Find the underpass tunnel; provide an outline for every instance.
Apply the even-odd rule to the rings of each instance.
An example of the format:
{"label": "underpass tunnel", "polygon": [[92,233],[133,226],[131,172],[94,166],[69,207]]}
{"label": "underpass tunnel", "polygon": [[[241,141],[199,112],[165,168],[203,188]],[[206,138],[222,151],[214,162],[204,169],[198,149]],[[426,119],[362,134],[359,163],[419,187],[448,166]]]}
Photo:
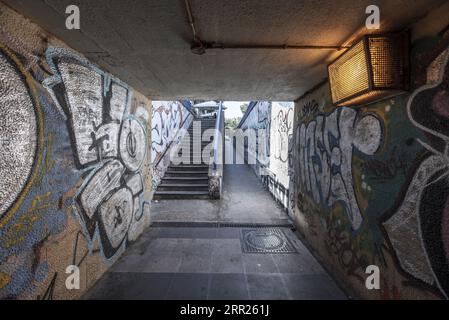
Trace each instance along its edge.
{"label": "underpass tunnel", "polygon": [[0,0],[0,299],[33,300],[328,300],[448,299],[449,292],[448,138],[449,134],[449,0],[386,1],[225,1],[211,0],[132,1]]}

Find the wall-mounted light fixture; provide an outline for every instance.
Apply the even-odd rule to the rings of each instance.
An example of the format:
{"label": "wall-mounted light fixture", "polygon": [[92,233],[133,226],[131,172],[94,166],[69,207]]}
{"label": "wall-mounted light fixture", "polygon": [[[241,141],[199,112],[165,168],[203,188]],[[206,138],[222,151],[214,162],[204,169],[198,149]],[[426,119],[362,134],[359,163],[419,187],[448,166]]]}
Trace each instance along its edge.
{"label": "wall-mounted light fixture", "polygon": [[342,55],[335,61],[329,65],[328,69],[332,100],[333,104],[338,106],[357,105],[370,103],[399,94],[409,89],[409,37],[408,33],[399,33],[397,34],[375,35],[369,35],[365,36]]}

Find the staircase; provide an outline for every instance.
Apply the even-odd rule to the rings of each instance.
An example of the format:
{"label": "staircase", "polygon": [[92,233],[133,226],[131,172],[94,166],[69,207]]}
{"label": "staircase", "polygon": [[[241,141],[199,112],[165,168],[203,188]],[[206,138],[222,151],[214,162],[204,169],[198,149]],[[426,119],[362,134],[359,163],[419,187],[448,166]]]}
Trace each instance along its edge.
{"label": "staircase", "polygon": [[[154,195],[154,200],[177,199],[209,199],[209,165],[210,157],[203,159],[201,156],[203,151],[212,141],[201,142],[202,135],[206,129],[214,129],[216,125],[216,118],[202,118],[200,119],[195,119],[188,131],[189,134],[181,141],[180,150],[187,150],[190,146],[190,156],[189,163],[184,163],[177,165],[171,164],[168,168],[159,186]],[[201,134],[199,132],[194,132],[194,122],[201,122]],[[194,145],[201,143],[201,152],[195,151]]]}

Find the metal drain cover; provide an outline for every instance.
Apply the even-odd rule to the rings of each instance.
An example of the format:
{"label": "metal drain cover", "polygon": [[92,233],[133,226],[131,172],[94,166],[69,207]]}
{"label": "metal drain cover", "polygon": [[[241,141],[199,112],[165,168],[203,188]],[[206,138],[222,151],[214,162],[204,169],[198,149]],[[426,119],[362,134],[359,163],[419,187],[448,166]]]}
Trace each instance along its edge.
{"label": "metal drain cover", "polygon": [[246,229],[242,230],[241,235],[241,242],[243,254],[244,253],[297,253],[295,248],[287,238],[281,229],[265,228],[258,229]]}

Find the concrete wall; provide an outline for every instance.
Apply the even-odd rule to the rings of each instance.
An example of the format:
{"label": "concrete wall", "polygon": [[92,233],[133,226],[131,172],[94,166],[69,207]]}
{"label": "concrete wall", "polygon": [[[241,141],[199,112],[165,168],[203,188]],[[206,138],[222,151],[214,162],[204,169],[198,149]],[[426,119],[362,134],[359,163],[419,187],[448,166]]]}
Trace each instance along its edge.
{"label": "concrete wall", "polygon": [[[301,233],[326,266],[341,283],[358,297],[380,299],[422,298],[428,299],[449,297],[449,186],[448,182],[449,110],[449,56],[448,11],[447,5],[412,26],[412,90],[407,94],[365,106],[337,108],[330,102],[330,89],[327,81],[298,100],[295,107],[294,133],[290,163],[291,175],[290,189],[292,201],[290,210]],[[365,269],[370,265],[377,265],[380,269],[380,290],[367,290]],[[441,19],[443,12],[447,19]]]}
{"label": "concrete wall", "polygon": [[194,117],[184,106],[181,102],[175,101],[154,101],[153,104],[152,127],[152,153],[151,160],[153,168],[153,191],[155,191],[164,175],[171,162],[170,155],[171,151],[176,149],[192,123]]}
{"label": "concrete wall", "polygon": [[[0,299],[59,299],[79,298],[109,267],[149,224],[149,206],[151,182],[151,102],[123,82],[95,66],[32,23],[0,3],[0,252]],[[80,268],[80,290],[68,291],[65,285],[67,276],[66,269],[70,264]]]}
{"label": "concrete wall", "polygon": [[294,103],[281,103],[273,102],[271,110],[270,141],[270,161],[269,166],[263,181],[275,198],[286,208],[288,208],[289,194],[289,157],[290,143],[293,136]]}
{"label": "concrete wall", "polygon": [[247,148],[247,152],[255,157],[257,164],[253,165],[253,169],[277,201],[282,204],[285,209],[289,207],[289,149],[289,143],[292,138],[293,132],[293,122],[294,104],[286,102],[274,102],[260,101],[262,102],[252,103],[246,113],[244,118],[238,127],[245,131],[249,129],[258,130],[258,144],[248,144]]}

